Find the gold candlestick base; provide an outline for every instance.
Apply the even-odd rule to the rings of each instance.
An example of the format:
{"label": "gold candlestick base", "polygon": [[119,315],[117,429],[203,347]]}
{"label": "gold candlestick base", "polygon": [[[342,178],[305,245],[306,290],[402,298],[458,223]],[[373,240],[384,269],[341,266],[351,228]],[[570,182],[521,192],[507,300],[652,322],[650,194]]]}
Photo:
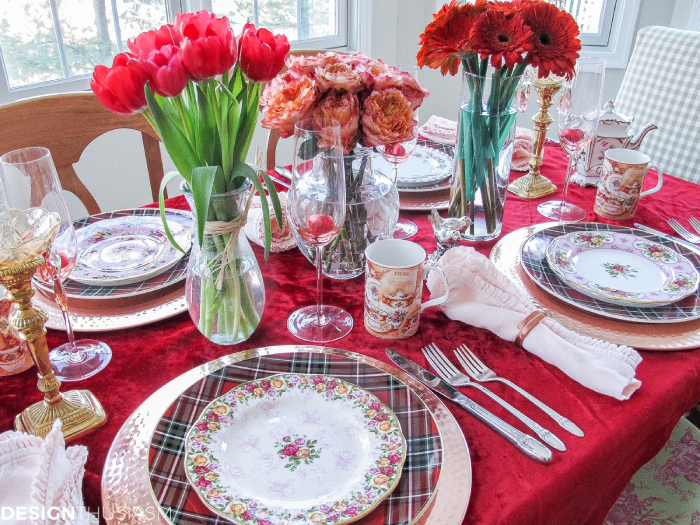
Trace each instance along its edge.
{"label": "gold candlestick base", "polygon": [[31,286],[31,278],[37,268],[44,264],[44,258],[40,256],[26,263],[0,267],[0,282],[9,291],[11,300],[16,303],[18,307],[11,316],[10,323],[19,333],[21,338],[26,341],[39,374],[38,389],[45,394],[43,400],[30,406],[15,418],[15,430],[26,432],[44,438],[51,429],[55,420],[60,418],[62,422],[62,432],[67,441],[86,434],[103,425],[106,419],[104,410],[93,394],[86,390],[76,390],[60,393],[61,382],[54,375],[49,359],[49,353],[44,325],[48,315],[42,310],[34,307],[31,301],[34,291]]}
{"label": "gold candlestick base", "polygon": [[565,79],[551,74],[546,78],[538,78],[536,70],[528,69],[527,73],[530,77],[533,85],[538,94],[538,103],[540,110],[532,119],[534,123],[534,144],[533,153],[529,163],[530,169],[528,174],[517,179],[508,186],[508,191],[524,199],[536,199],[556,192],[557,188],[550,180],[540,174],[540,167],[542,163],[544,144],[548,127],[554,121],[548,112],[554,96],[562,87]]}

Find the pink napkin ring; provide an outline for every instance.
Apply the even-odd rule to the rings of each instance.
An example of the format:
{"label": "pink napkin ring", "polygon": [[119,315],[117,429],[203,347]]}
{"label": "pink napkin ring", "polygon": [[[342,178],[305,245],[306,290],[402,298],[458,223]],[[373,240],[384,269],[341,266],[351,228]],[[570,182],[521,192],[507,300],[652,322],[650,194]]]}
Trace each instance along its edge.
{"label": "pink napkin ring", "polygon": [[526,316],[517,326],[519,332],[514,341],[515,345],[521,348],[524,340],[529,334],[546,315],[545,311],[541,309],[536,309]]}

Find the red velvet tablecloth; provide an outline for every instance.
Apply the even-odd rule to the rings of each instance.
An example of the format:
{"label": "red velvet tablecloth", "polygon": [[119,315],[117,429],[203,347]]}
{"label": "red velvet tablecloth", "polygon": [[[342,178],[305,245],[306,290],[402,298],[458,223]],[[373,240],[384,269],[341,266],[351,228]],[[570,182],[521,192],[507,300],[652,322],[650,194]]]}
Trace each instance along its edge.
{"label": "red velvet tablecloth", "polygon": [[[499,436],[461,410],[449,406],[461,425],[470,448],[473,470],[473,489],[465,524],[599,525],[634,473],[660,450],[681,416],[700,400],[700,351],[666,352],[642,352],[643,360],[636,372],[643,385],[628,401],[621,402],[586,389],[543,361],[486,331],[449,320],[434,307],[423,314],[418,335],[391,345],[425,365],[420,346],[431,342],[448,351],[464,341],[493,368],[577,423],[587,435],[579,439],[561,430],[539,410],[504,385],[494,384],[493,390],[540,423],[547,424],[565,443],[569,451],[555,454],[551,465],[540,465],[526,458]],[[286,329],[286,319],[296,308],[315,301],[315,271],[298,250],[272,255],[264,264],[261,249],[255,248],[264,274],[267,302],[260,326],[249,340],[235,347],[217,346],[201,336],[186,312],[174,318],[139,328],[99,334],[115,353],[109,367],[92,378],[71,386],[89,389],[100,399],[110,419],[103,428],[77,441],[90,449],[84,484],[85,504],[94,512],[100,507],[100,483],[105,457],[113,439],[125,420],[149,395],[175,377],[199,365],[232,352],[264,346],[300,343]],[[672,233],[665,219],[700,217],[700,187],[668,176],[660,193],[642,199],[635,221]],[[350,336],[330,344],[387,361],[384,352],[388,342],[370,336],[362,325],[363,278],[342,282],[325,279],[325,301],[350,311],[356,324]],[[14,415],[40,398],[33,370],[0,380],[0,431],[11,429]],[[535,210],[539,201],[523,201],[509,194],[505,212],[504,233],[544,220]],[[567,159],[559,148],[548,145],[542,173],[561,186]],[[419,234],[413,238],[430,252],[436,248],[433,234],[425,213],[405,213],[419,225]],[[591,212],[596,189],[571,186],[569,199],[589,210],[587,221],[601,220]],[[474,400],[522,430],[528,430],[479,391],[466,391]],[[65,333],[49,331],[49,347],[65,342]],[[476,244],[478,250],[487,255],[495,242]],[[185,200],[176,197],[168,206],[186,208]],[[650,173],[645,188],[655,184],[656,176]]]}

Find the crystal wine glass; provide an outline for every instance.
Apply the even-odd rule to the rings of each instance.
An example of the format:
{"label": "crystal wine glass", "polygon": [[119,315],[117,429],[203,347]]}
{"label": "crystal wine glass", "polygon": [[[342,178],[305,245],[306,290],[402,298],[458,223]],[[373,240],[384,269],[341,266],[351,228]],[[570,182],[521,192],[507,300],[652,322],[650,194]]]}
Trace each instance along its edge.
{"label": "crystal wine glass", "polygon": [[20,210],[37,206],[58,214],[61,219],[58,233],[51,246],[50,251],[44,254],[45,264],[37,270],[36,277],[54,290],[56,301],[63,315],[68,337],[68,342],[52,350],[48,356],[57,378],[62,381],[76,381],[92,376],[104,368],[111,361],[112,353],[110,347],[102,342],[90,339],[75,340],[68,312],[67,299],[62,283],[70,274],[75,265],[77,256],[77,237],[68,210],[50,151],[46,148],[30,147],[9,152],[0,158],[0,167],[9,207]]}
{"label": "crystal wine glass", "polygon": [[568,163],[562,199],[544,202],[538,206],[538,212],[548,218],[560,221],[580,221],[586,218],[586,212],[583,208],[567,202],[568,191],[578,155],[590,144],[596,132],[600,114],[605,68],[605,61],[600,59],[583,58],[578,61],[574,78],[565,85],[558,104],[558,132],[561,144],[568,155]]}
{"label": "crystal wine glass", "polygon": [[[418,135],[418,110],[414,110],[414,119],[416,123],[413,129],[413,134],[412,138],[400,143],[392,145],[380,145],[376,148],[382,155],[386,161],[392,164],[392,182],[396,186],[398,175],[398,166],[410,158],[416,146]],[[396,224],[393,236],[396,239],[404,239],[412,237],[418,232],[418,228],[416,224],[409,220],[399,218]],[[397,70],[410,74],[417,82],[419,67],[414,65],[406,65],[400,64],[394,66]]]}
{"label": "crystal wine glass", "polygon": [[343,225],[346,213],[346,192],[342,145],[339,121],[324,119],[305,119],[295,125],[294,157],[291,186],[288,192],[288,220],[302,238],[315,247],[317,278],[317,304],[299,309],[289,317],[287,325],[290,332],[300,339],[312,342],[329,342],[342,338],[350,332],[353,326],[353,318],[340,307],[324,305],[322,283],[323,248],[334,239]]}

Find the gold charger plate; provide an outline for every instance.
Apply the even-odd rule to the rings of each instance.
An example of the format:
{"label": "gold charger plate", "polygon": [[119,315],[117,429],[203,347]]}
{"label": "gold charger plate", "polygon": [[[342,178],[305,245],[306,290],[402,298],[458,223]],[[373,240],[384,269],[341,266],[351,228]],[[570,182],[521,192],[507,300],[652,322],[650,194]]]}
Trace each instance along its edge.
{"label": "gold charger plate", "polygon": [[619,344],[627,345],[640,350],[669,351],[690,349],[700,347],[700,320],[678,323],[656,324],[645,324],[605,318],[579,309],[560,301],[544,291],[531,280],[521,265],[521,254],[523,245],[532,234],[545,228],[550,227],[553,223],[542,223],[519,229],[504,236],[492,249],[490,259],[498,269],[564,326],[581,334]]}
{"label": "gold charger plate", "polygon": [[151,395],[126,421],[116,436],[109,450],[102,475],[102,493],[103,517],[108,525],[117,524],[139,525],[149,523],[157,523],[165,525],[169,523],[163,516],[151,490],[148,471],[148,455],[151,437],[161,416],[170,405],[184,390],[204,377],[228,365],[266,355],[301,352],[338,355],[357,360],[383,370],[403,382],[417,394],[427,406],[435,420],[442,440],[443,456],[440,475],[436,492],[426,511],[413,522],[418,525],[459,525],[463,521],[471,494],[472,478],[470,455],[465,438],[455,418],[433,392],[402,371],[393,366],[361,354],[343,350],[316,346],[286,345],[246,350],[211,361],[176,378]]}
{"label": "gold charger plate", "polygon": [[[88,332],[98,332],[131,328],[141,326],[172,317],[187,310],[185,296],[184,283],[180,281],[166,288],[136,296],[130,296],[99,301],[93,301],[86,299],[68,298],[68,311],[73,329],[77,331]],[[52,293],[39,288],[33,298],[34,304],[41,307],[49,316],[45,326],[49,328],[64,331],[65,327],[62,313],[55,301]]]}

